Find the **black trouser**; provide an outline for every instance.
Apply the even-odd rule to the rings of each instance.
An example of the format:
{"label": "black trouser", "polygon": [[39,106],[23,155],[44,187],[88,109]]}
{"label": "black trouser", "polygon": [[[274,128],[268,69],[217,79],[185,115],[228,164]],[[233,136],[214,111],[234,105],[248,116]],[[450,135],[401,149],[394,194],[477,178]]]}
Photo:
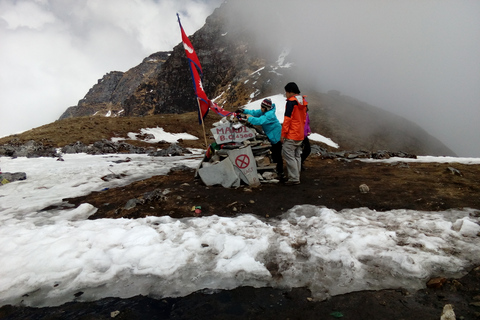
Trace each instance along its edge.
{"label": "black trouser", "polygon": [[311,152],[311,148],[310,143],[308,136],[306,137],[305,137],[302,144],[302,147],[301,162],[303,166],[304,162]]}
{"label": "black trouser", "polygon": [[272,159],[276,164],[276,170],[279,175],[283,174],[283,165],[282,148],[282,144],[280,141],[275,144],[272,144],[271,149],[272,155]]}

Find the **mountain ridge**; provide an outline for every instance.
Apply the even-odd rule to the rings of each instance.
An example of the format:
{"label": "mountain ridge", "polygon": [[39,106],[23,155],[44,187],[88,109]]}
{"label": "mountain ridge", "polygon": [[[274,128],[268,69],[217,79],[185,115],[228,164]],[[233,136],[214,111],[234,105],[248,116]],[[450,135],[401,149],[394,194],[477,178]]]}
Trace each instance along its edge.
{"label": "mountain ridge", "polygon": [[[207,18],[205,25],[189,37],[201,62],[204,73],[203,87],[209,97],[227,110],[231,111],[250,102],[278,93],[283,93],[283,85],[299,77],[295,73],[295,62],[289,61],[288,50],[278,53],[278,59],[273,59],[258,44],[257,35],[253,34],[240,23],[227,20],[233,9],[225,2]],[[108,73],[94,85],[77,106],[70,107],[61,115],[60,120],[71,117],[101,115],[134,117],[163,114],[180,114],[196,110],[197,105],[187,59],[184,52],[183,44],[179,43],[169,52],[161,52],[155,53],[144,59],[142,63],[124,73],[116,71]],[[297,81],[310,101],[310,114],[313,130],[339,142],[342,148],[352,150],[365,149],[373,151],[383,149],[391,151],[404,151],[412,154],[457,156],[452,150],[413,122],[362,101],[346,96],[335,90],[324,93],[310,84]]]}

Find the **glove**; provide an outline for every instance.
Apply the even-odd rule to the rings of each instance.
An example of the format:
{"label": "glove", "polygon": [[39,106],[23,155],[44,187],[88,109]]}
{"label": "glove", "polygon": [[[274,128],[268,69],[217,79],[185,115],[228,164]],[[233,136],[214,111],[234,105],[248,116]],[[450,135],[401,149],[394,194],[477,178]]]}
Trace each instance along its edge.
{"label": "glove", "polygon": [[236,110],[235,113],[243,113],[244,112],[243,108],[240,108]]}

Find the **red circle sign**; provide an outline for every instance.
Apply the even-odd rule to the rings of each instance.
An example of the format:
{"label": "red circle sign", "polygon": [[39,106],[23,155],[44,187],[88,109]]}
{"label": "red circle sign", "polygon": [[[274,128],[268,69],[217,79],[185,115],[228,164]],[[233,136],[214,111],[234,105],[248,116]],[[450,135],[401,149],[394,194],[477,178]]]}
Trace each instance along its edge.
{"label": "red circle sign", "polygon": [[235,163],[238,168],[243,169],[247,168],[248,167],[250,163],[250,159],[247,155],[243,154],[240,155],[236,157],[238,158],[235,159]]}

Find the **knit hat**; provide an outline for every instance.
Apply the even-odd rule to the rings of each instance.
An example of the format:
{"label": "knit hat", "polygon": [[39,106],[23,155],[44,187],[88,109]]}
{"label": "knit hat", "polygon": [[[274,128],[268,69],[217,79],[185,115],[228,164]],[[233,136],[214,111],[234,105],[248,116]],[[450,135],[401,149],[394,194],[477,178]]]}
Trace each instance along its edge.
{"label": "knit hat", "polygon": [[271,99],[264,99],[261,104],[261,108],[262,107],[266,108],[267,111],[271,109],[272,109],[272,103]]}

